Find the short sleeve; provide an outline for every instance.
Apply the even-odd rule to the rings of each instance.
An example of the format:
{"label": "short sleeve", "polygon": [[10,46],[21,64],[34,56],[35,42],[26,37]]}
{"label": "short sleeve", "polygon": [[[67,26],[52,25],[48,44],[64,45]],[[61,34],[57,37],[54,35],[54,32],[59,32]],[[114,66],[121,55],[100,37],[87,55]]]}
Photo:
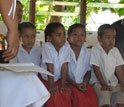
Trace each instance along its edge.
{"label": "short sleeve", "polygon": [[116,63],[116,66],[123,65],[124,63],[124,61],[118,49],[116,48],[115,47],[116,52],[115,50]]}
{"label": "short sleeve", "polygon": [[91,52],[90,63],[90,65],[94,65],[99,66],[99,62],[98,49],[97,51],[94,47]]}
{"label": "short sleeve", "polygon": [[42,50],[42,63],[53,63],[52,57],[49,47],[45,44],[44,43]]}

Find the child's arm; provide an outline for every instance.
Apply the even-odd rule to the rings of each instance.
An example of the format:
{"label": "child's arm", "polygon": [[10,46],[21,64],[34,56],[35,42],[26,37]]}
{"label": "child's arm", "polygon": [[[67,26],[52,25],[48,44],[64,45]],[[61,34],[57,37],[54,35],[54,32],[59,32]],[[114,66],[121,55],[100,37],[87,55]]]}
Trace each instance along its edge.
{"label": "child's arm", "polygon": [[64,90],[67,92],[71,93],[71,90],[67,87],[65,82],[66,82],[67,75],[68,71],[68,62],[67,62],[63,64],[61,70],[61,91]]}
{"label": "child's arm", "polygon": [[[49,90],[51,94],[51,95],[55,95],[58,91],[58,90],[54,83],[54,77],[50,76],[48,76],[48,80]],[[47,69],[50,73],[54,74],[53,71],[53,64],[48,63],[50,64],[48,64],[47,62]]]}
{"label": "child's arm", "polygon": [[87,71],[84,77],[84,78],[83,82],[87,84],[89,82],[91,75],[91,71]]}
{"label": "child's arm", "polygon": [[89,71],[85,74],[84,79],[84,81],[83,82],[79,84],[74,81],[70,78],[69,77],[68,75],[67,78],[67,79],[69,83],[76,87],[81,91],[85,92],[87,90],[86,87],[87,84],[89,80],[91,75],[90,71]]}
{"label": "child's arm", "polygon": [[100,68],[97,66],[93,65],[94,72],[96,76],[96,77],[100,83],[102,87],[102,88],[100,89],[105,90],[111,91],[111,89],[107,84],[104,79],[100,71]]}
{"label": "child's arm", "polygon": [[74,81],[67,75],[67,81],[74,86],[77,87],[77,83]]}
{"label": "child's arm", "polygon": [[116,71],[115,71],[120,82],[121,86],[121,90],[124,91],[124,77],[123,70],[121,66],[117,66],[116,69]]}
{"label": "child's arm", "polygon": [[86,87],[90,79],[91,75],[91,71],[87,71],[84,77],[84,79],[82,83],[80,85],[79,83],[79,87],[83,92],[87,91],[87,88]]}

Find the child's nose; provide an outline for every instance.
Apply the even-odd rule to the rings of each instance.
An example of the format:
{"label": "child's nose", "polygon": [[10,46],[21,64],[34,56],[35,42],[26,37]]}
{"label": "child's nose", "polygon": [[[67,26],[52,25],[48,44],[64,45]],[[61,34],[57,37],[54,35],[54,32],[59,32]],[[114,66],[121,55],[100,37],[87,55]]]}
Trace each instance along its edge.
{"label": "child's nose", "polygon": [[78,38],[78,40],[81,40],[81,35],[79,35]]}

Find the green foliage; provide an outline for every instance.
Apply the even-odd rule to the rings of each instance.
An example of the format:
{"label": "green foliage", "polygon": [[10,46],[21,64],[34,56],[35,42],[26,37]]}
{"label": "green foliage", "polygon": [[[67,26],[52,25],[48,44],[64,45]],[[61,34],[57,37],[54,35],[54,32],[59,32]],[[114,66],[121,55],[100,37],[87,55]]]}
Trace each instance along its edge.
{"label": "green foliage", "polygon": [[124,8],[120,8],[119,10],[118,8],[118,15],[120,16],[124,16]]}
{"label": "green foliage", "polygon": [[[46,16],[42,14],[37,14],[40,12],[53,12],[53,5],[45,4],[36,3],[36,11],[35,18],[36,28],[39,29],[44,29],[46,25],[49,21],[49,19],[53,16]],[[79,15],[77,16],[63,16],[62,21],[62,22],[64,25],[66,29],[67,30],[69,26],[75,23],[79,23],[80,21],[80,17]],[[27,21],[29,21],[29,1],[31,0],[20,0],[23,5],[23,16],[22,20]],[[91,16],[89,15],[93,12],[98,13],[99,10],[101,9],[103,11],[107,10],[109,8],[105,8],[91,7],[87,7],[86,16],[87,21]],[[69,12],[73,13],[77,12],[75,13],[80,13],[80,7],[78,6],[65,6],[65,11],[63,12]],[[123,16],[124,14],[124,8],[117,9],[111,8],[110,9],[111,12],[120,15],[118,16]],[[87,3],[93,2],[96,3],[100,3],[100,2],[104,3],[108,3],[108,0],[86,0]],[[82,0],[65,0],[63,1],[70,2],[79,2]],[[120,0],[120,3],[124,3],[124,0]],[[52,0],[41,0],[44,1],[54,1]],[[2,20],[1,16],[0,15],[0,20]]]}

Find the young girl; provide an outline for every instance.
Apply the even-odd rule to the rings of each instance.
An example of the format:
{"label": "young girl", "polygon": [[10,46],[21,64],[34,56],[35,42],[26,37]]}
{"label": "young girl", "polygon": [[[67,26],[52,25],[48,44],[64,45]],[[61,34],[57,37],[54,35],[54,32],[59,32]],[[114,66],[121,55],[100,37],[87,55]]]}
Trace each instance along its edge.
{"label": "young girl", "polygon": [[17,63],[25,63],[23,62],[27,63],[31,62],[38,66],[42,65],[41,64],[41,60],[42,54],[41,48],[39,47],[34,46],[36,37],[36,30],[34,25],[29,22],[24,22],[20,24],[19,25],[19,35],[21,44],[19,48],[19,50],[17,56],[10,62]]}
{"label": "young girl", "polygon": [[67,41],[66,43],[66,37],[65,30],[63,25],[57,22],[53,23],[48,24],[45,30],[45,36],[47,41],[43,47],[42,54],[42,61],[44,65],[44,68],[46,65],[46,69],[51,73],[54,74],[54,77],[43,75],[42,76],[43,80],[42,80],[43,82],[49,90],[50,94],[51,92],[51,97],[48,101],[46,105],[48,107],[71,107],[70,93],[70,89],[66,86],[65,80],[66,82],[66,77],[68,70],[68,62],[70,62],[70,47],[68,43]]}
{"label": "young girl", "polygon": [[97,100],[95,92],[91,87],[88,82],[90,78],[90,74],[91,68],[89,64],[90,58],[90,53],[86,47],[84,43],[86,38],[86,36],[85,27],[81,24],[75,24],[71,26],[70,25],[68,32],[68,40],[71,46],[71,60],[69,64],[69,68],[68,77],[67,79],[70,84],[69,83],[69,88],[71,88],[72,92],[72,106],[75,107],[97,107]]}

